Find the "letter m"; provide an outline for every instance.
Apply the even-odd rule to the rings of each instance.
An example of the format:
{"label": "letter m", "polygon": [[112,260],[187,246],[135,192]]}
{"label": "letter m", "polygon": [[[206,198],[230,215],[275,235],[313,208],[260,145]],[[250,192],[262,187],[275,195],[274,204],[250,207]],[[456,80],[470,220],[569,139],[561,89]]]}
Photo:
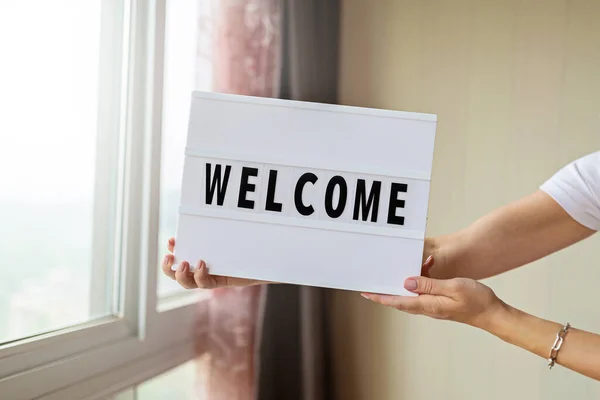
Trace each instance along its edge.
{"label": "letter m", "polygon": [[353,219],[358,221],[360,212],[362,221],[366,221],[370,211],[371,213],[371,222],[376,222],[378,213],[381,185],[381,181],[374,181],[367,199],[365,179],[359,179],[357,182],[356,193],[354,206]]}

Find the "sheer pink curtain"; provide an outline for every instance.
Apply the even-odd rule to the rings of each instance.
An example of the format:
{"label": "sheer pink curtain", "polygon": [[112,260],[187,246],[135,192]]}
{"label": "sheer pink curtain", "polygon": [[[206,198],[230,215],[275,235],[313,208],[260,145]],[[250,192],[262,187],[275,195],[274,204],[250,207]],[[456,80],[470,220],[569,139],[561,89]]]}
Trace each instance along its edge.
{"label": "sheer pink curtain", "polygon": [[[212,69],[213,91],[267,97],[278,96],[280,49],[281,44],[280,25],[280,0],[198,0],[206,5],[206,1],[212,2],[212,11],[199,17],[200,38],[210,37],[208,54]],[[199,357],[198,382],[199,398],[210,400],[241,400],[254,398],[256,388],[255,373],[255,342],[260,319],[261,285],[244,288],[213,289],[210,300],[201,302],[198,321],[199,325],[197,349]]]}
{"label": "sheer pink curtain", "polygon": [[279,76],[280,46],[280,13],[279,0],[215,0],[218,4],[214,16],[215,20],[213,42],[213,63],[214,91],[256,96],[271,97],[277,95]]}

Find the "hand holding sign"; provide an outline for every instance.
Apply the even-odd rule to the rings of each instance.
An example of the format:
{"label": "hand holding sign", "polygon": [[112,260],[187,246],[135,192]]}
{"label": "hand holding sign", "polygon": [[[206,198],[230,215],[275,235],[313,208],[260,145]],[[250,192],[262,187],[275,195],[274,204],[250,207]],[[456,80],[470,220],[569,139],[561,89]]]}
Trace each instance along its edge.
{"label": "hand holding sign", "polygon": [[210,275],[206,263],[202,260],[198,261],[194,272],[191,272],[189,262],[185,261],[181,261],[175,271],[172,269],[174,262],[174,258],[173,253],[175,245],[175,238],[170,238],[168,242],[168,250],[170,253],[165,255],[162,266],[164,274],[175,280],[183,287],[187,289],[194,289],[198,288],[205,289],[210,289],[226,287],[247,286],[266,283],[268,282],[262,281],[214,275]]}

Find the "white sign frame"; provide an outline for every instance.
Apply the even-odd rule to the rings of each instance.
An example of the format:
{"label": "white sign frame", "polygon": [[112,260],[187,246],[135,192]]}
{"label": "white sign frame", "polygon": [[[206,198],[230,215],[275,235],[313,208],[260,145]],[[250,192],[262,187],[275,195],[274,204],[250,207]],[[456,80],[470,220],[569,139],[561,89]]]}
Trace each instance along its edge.
{"label": "white sign frame", "polygon": [[[437,120],[437,115],[206,92],[192,92],[175,253],[176,260],[189,260],[192,269],[198,259],[205,259],[211,274],[338,289],[404,295],[413,295],[402,287],[405,278],[420,274],[422,261]],[[345,192],[345,208],[338,202]],[[378,208],[372,207],[378,198]]]}

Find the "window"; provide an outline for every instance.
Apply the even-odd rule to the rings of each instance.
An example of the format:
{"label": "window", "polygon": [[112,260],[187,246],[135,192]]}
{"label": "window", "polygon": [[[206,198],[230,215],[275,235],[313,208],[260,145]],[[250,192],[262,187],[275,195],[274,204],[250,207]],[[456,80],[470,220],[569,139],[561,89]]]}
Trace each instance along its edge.
{"label": "window", "polygon": [[196,360],[192,360],[185,363],[137,385],[118,394],[110,398],[110,400],[162,400],[166,399],[189,400],[199,400],[204,398],[201,393],[196,387],[198,383],[199,364]]}
{"label": "window", "polygon": [[166,239],[175,233],[181,163],[185,142],[189,98],[192,88],[208,89],[210,70],[197,59],[198,45],[192,32],[198,28],[196,4],[195,0],[3,0],[0,4],[0,46],[3,50],[3,61],[0,65],[0,188],[0,254],[4,262],[0,274],[0,319],[7,322],[0,324],[0,393],[9,398],[29,399],[102,398],[146,380],[193,357],[194,317],[199,292],[181,291],[180,287],[156,272],[165,250]]}
{"label": "window", "polygon": [[[107,193],[116,183],[115,175],[105,175],[106,187],[98,188],[97,138],[101,0],[82,2],[73,1],[61,10],[52,2],[30,1],[3,1],[0,12],[0,46],[9,61],[3,63],[0,76],[0,109],[4,110],[0,123],[2,149],[0,157],[0,222],[0,250],[4,267],[0,271],[0,321],[0,343],[107,316],[113,311],[110,294],[112,270],[107,265],[102,275],[94,274],[94,260],[101,259],[103,263],[111,257],[109,245],[96,250],[93,245],[97,235],[105,235],[108,243],[114,234],[114,229],[96,218],[95,212],[100,212],[95,197],[98,189]],[[102,279],[102,291],[94,290],[92,279]]]}

